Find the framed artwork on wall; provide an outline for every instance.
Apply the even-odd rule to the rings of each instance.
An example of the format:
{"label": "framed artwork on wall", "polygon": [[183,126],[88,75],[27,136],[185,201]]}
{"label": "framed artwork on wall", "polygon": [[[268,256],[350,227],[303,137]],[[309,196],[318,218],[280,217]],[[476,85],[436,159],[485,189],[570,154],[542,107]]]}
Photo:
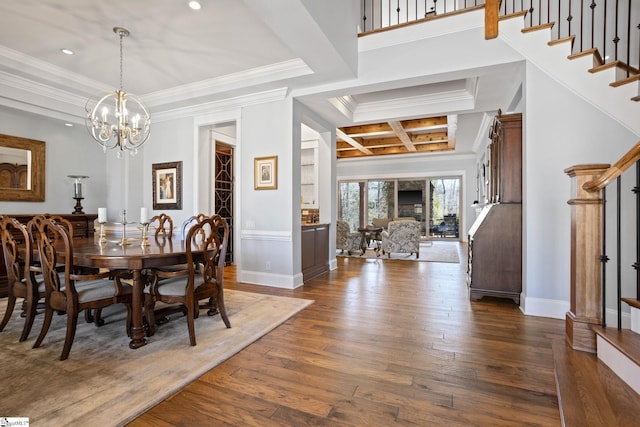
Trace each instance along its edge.
{"label": "framed artwork on wall", "polygon": [[178,210],[182,209],[182,161],[178,162],[172,162],[153,164],[152,165],[153,210]]}
{"label": "framed artwork on wall", "polygon": [[268,157],[264,157],[254,158],[254,190],[268,190],[277,189],[277,156],[272,156]]}

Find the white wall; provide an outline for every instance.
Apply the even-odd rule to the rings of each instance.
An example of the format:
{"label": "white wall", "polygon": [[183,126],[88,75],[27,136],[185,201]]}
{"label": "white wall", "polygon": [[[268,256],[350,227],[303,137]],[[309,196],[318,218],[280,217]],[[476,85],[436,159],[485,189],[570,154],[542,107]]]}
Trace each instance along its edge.
{"label": "white wall", "polygon": [[28,113],[0,107],[0,132],[4,134],[44,141],[46,142],[46,181],[44,202],[0,202],[0,213],[13,214],[47,213],[70,214],[74,211],[75,201],[73,197],[73,180],[66,175],[85,175],[91,177],[83,182],[83,193],[85,198],[82,202],[84,213],[97,213],[97,207],[105,205],[107,200],[106,157],[101,148],[90,136],[84,126],[66,127],[64,122]]}
{"label": "white wall", "polygon": [[[268,102],[242,108],[241,137],[241,170],[235,173],[241,175],[243,186],[237,192],[242,201],[242,223],[236,225],[241,231],[241,241],[239,249],[242,255],[238,270],[238,279],[243,282],[264,284],[279,287],[291,288],[301,284],[301,274],[294,278],[293,261],[293,238],[292,234],[294,193],[292,180],[293,172],[293,145],[292,102],[290,98],[280,101]],[[277,190],[254,190],[254,158],[277,156]],[[296,166],[299,174],[300,163],[298,159]],[[299,189],[296,202],[299,207]],[[296,132],[300,133],[300,124]],[[299,158],[300,152],[299,146],[297,152]]]}
{"label": "white wall", "polygon": [[[146,144],[141,153],[131,159],[131,164],[128,170],[132,190],[127,200],[129,207],[139,213],[139,207],[148,207],[150,216],[164,212],[171,216],[174,222],[174,227],[179,227],[185,219],[197,213],[196,200],[197,182],[194,176],[195,160],[194,151],[197,145],[196,132],[193,118],[177,119],[157,122],[153,124],[151,138]],[[182,161],[182,210],[153,210],[152,164]]]}
{"label": "white wall", "polygon": [[523,176],[524,188],[523,281],[524,311],[529,314],[551,315],[562,318],[568,306],[570,288],[570,209],[566,201],[571,198],[570,179],[563,171],[570,166],[581,164],[614,162],[636,143],[638,138],[606,115],[591,106],[531,64],[527,64],[525,95],[526,112],[523,116],[524,126],[524,156]]}

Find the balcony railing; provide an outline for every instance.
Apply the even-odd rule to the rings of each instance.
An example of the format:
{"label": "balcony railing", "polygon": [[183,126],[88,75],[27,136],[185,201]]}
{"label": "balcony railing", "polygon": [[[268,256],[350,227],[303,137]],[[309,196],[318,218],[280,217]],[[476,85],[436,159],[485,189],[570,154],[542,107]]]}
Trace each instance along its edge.
{"label": "balcony railing", "polygon": [[[572,54],[591,51],[595,54],[596,62],[593,66],[616,66],[620,71],[617,81],[627,78],[637,79],[640,67],[640,1],[636,0],[502,0],[500,7],[500,15],[505,16],[520,13],[525,14],[525,26],[532,27],[553,24],[552,37],[558,40],[573,37]],[[388,30],[474,9],[484,6],[485,0],[361,0],[361,35]]]}
{"label": "balcony railing", "polygon": [[485,0],[367,0],[363,0],[361,4],[362,19],[361,22],[361,34],[394,28],[440,16],[476,8],[485,4]]}

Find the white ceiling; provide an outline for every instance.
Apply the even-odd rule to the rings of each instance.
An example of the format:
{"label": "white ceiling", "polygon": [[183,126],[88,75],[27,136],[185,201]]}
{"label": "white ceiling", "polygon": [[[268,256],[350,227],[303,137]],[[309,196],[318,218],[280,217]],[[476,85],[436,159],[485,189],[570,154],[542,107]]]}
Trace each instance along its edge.
{"label": "white ceiling", "polygon": [[[124,52],[123,88],[128,92],[141,96],[153,114],[199,103],[211,102],[249,94],[283,89],[289,91],[334,82],[348,81],[357,77],[353,64],[349,64],[349,46],[336,46],[331,44],[334,29],[309,15],[309,0],[201,0],[203,7],[198,11],[190,10],[186,0],[1,0],[0,5],[0,105],[22,109],[70,121],[82,121],[86,99],[119,86],[119,37],[112,31],[115,26],[126,27],[132,34],[123,40]],[[447,92],[471,93],[469,112],[476,132],[484,110],[503,106],[496,87],[507,74],[516,72],[515,64],[465,75],[441,76],[430,81],[389,88],[384,85],[370,85],[365,88],[348,88],[308,97],[308,105],[339,126],[357,124],[358,114],[347,116],[335,113],[336,103],[350,103],[365,116],[372,111],[385,111],[385,101],[398,106],[398,100],[409,97],[419,100]],[[352,20],[353,44],[357,46],[358,0],[343,0],[351,16],[335,16],[331,19]],[[401,119],[402,111],[389,110],[393,120]],[[464,120],[458,119],[458,131],[465,129]],[[61,53],[63,48],[72,49],[74,56]],[[463,150],[469,153],[471,141]]]}

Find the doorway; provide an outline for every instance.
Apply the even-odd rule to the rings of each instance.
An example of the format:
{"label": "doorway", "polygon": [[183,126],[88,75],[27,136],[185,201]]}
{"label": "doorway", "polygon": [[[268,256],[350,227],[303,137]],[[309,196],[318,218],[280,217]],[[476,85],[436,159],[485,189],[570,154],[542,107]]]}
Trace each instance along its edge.
{"label": "doorway", "polygon": [[214,141],[215,146],[214,165],[215,169],[214,184],[214,205],[216,209],[216,213],[226,220],[229,230],[229,237],[225,262],[229,264],[233,263],[233,251],[234,247],[233,242],[234,229],[233,200],[233,148],[218,141]]}

